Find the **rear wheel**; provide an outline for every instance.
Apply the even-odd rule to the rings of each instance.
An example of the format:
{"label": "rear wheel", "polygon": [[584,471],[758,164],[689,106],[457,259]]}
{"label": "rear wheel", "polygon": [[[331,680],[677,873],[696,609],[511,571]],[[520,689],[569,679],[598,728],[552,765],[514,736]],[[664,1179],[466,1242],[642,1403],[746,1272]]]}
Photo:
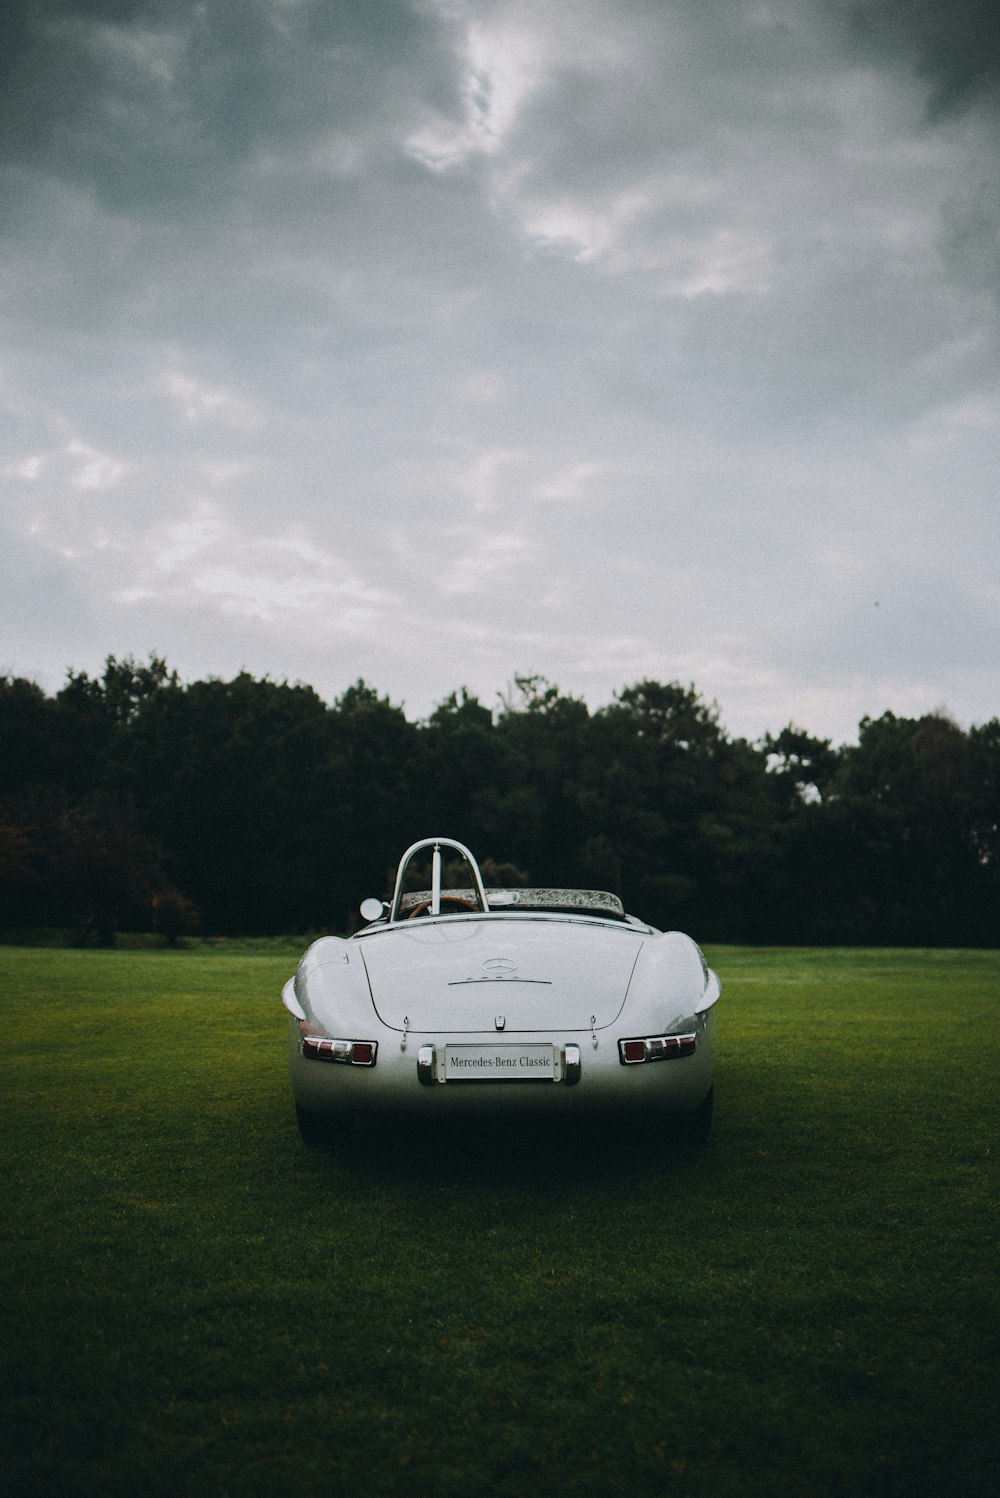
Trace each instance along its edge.
{"label": "rear wheel", "polygon": [[702,1102],[693,1111],[679,1119],[679,1140],[684,1147],[693,1150],[701,1149],[706,1145],[711,1131],[714,1101],[714,1085],[709,1090]]}
{"label": "rear wheel", "polygon": [[333,1133],[329,1120],[323,1116],[306,1111],[296,1104],[296,1118],[300,1135],[303,1142],[309,1148],[320,1150],[327,1150],[332,1143]]}

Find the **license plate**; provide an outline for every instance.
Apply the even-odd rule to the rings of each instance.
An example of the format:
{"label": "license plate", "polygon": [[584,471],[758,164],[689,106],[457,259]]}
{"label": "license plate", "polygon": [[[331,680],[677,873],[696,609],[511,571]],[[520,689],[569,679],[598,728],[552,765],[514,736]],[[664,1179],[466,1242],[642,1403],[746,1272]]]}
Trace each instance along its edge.
{"label": "license plate", "polygon": [[448,1045],[445,1049],[445,1081],[552,1081],[558,1079],[558,1064],[555,1049],[551,1044],[501,1045]]}

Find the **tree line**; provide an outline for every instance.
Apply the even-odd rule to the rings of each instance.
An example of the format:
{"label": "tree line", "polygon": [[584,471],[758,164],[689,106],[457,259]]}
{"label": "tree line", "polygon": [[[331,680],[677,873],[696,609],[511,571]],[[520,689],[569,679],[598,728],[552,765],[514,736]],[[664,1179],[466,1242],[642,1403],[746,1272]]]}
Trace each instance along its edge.
{"label": "tree line", "polygon": [[793,725],[755,742],[729,736],[694,686],[644,681],[621,689],[610,704],[595,710],[538,676],[518,677],[493,709],[458,689],[420,723],[360,679],[329,705],[310,686],[241,675],[186,683],[154,655],[146,662],[108,657],[100,677],[73,671],[52,697],[24,678],[0,677],[0,930],[61,926],[99,943],[113,942],[115,930],[157,930],[171,940],[199,928],[216,936],[352,930],[361,896],[387,893],[392,867],[406,845],[429,832],[458,837],[503,880],[611,889],[633,911],[659,926],[687,929],[704,941],[1000,946],[1000,721],[964,730],[940,712],[909,720],[889,712],[860,722],[857,744],[838,747]]}

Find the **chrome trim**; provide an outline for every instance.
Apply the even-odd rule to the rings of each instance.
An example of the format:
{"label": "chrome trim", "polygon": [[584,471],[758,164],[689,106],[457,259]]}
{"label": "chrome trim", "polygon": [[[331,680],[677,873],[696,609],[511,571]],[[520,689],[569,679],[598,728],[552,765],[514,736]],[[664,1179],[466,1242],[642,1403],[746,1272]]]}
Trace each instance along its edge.
{"label": "chrome trim", "polygon": [[581,1075],[581,1059],[579,1046],[572,1044],[567,1044],[563,1050],[563,1059],[564,1069],[563,1080],[566,1085],[574,1085],[578,1083]]}
{"label": "chrome trim", "polygon": [[507,984],[531,984],[545,986],[552,986],[552,980],[547,980],[497,974],[457,980],[450,980],[447,986],[464,986],[502,983]]}

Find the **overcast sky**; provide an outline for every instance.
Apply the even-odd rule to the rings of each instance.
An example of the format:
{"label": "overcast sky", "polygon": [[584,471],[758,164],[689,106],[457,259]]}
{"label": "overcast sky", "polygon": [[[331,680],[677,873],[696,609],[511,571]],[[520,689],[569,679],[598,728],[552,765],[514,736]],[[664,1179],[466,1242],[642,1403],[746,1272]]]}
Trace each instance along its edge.
{"label": "overcast sky", "polygon": [[185,681],[239,672],[308,682],[330,701],[360,675],[419,719],[462,684],[492,706],[515,673],[538,673],[595,707],[642,677],[696,684],[731,733],[753,737],[791,722],[844,743],[862,716],[946,709],[965,726],[1000,715],[1000,9],[993,0],[339,0],[33,0],[0,20],[0,669],[58,689],[68,667],[98,672],[106,654],[164,655]]}

